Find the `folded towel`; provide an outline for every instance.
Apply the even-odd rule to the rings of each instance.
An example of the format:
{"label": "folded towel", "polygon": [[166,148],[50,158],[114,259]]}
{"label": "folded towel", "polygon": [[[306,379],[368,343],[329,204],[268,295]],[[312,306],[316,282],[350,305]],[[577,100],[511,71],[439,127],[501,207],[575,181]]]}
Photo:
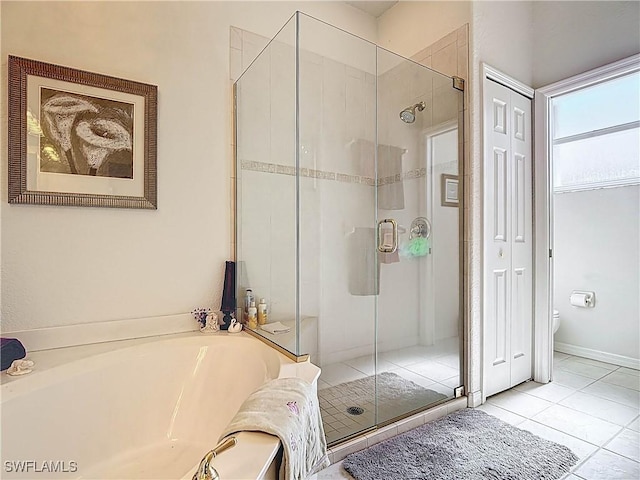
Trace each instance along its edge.
{"label": "folded towel", "polygon": [[277,436],[283,445],[284,455],[280,469],[279,478],[286,480],[303,480],[329,465],[325,437],[315,390],[310,384],[298,378],[283,378],[270,381],[249,396],[221,436],[220,440],[240,431],[260,431]]}
{"label": "folded towel", "polygon": [[285,325],[280,322],[274,322],[266,324],[260,326],[261,329],[266,331],[272,334],[278,334],[285,333],[289,332],[291,328]]}
{"label": "folded towel", "polygon": [[19,340],[14,338],[0,338],[0,356],[1,370],[4,371],[10,367],[14,360],[23,359],[26,355],[25,348]]}
{"label": "folded towel", "polygon": [[357,174],[366,177],[370,177],[372,178],[376,176],[375,161],[375,142],[362,139],[354,139],[349,145],[350,148],[351,164],[355,166]]}

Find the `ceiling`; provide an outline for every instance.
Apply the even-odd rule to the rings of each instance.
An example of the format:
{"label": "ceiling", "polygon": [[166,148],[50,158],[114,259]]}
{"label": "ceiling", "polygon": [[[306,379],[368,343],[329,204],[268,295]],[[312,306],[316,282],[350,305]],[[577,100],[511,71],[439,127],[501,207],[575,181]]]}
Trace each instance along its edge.
{"label": "ceiling", "polygon": [[395,5],[399,1],[376,1],[361,0],[357,1],[347,1],[346,3],[367,13],[377,18],[383,14],[386,11]]}

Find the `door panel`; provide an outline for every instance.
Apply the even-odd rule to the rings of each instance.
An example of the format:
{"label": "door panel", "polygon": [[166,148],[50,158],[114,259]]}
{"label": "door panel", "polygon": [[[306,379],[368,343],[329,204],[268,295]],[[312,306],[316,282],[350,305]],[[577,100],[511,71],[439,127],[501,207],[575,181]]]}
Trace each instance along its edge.
{"label": "door panel", "polygon": [[494,186],[493,190],[494,206],[494,241],[506,242],[507,238],[507,211],[508,189],[507,180],[508,176],[507,167],[507,152],[503,149],[494,147]]}
{"label": "door panel", "polygon": [[514,213],[515,217],[514,222],[514,242],[525,242],[526,223],[527,215],[526,182],[527,173],[526,166],[526,158],[519,154],[514,154],[515,177],[514,186],[515,190],[514,195]]}
{"label": "door panel", "polygon": [[507,102],[495,97],[492,99],[493,107],[493,115],[492,119],[493,129],[495,133],[505,134],[507,131]]}
{"label": "door panel", "polygon": [[488,161],[486,165],[485,178],[487,197],[485,204],[485,226],[492,226],[492,233],[485,243],[485,283],[486,287],[485,300],[485,388],[492,392],[502,391],[510,386],[510,326],[509,319],[511,310],[509,293],[511,282],[511,274],[509,262],[510,252],[509,177],[510,177],[509,146],[510,117],[508,113],[509,95],[501,90],[495,82],[489,82],[485,87],[485,125],[489,127],[485,141],[485,155]]}
{"label": "door panel", "polygon": [[511,386],[532,378],[532,295],[532,266],[533,258],[532,235],[532,195],[531,100],[510,90],[510,104],[512,109],[513,127],[513,134],[511,138],[511,148],[514,171],[512,183],[512,212],[513,238],[511,255],[512,281],[512,309],[511,313],[512,335],[512,349]]}
{"label": "door panel", "polygon": [[531,108],[529,99],[493,81],[485,80],[484,85],[485,165],[485,252],[484,256],[485,278],[484,339],[485,343],[484,368],[484,394],[488,396],[506,389],[531,377],[532,294],[531,183]]}
{"label": "door panel", "polygon": [[[454,388],[462,384],[460,364],[462,337],[459,333],[462,320],[460,313],[460,222],[462,207],[462,181],[459,190],[460,198],[453,202],[451,185],[460,178],[459,151],[462,130],[458,124],[463,93],[452,87],[451,79],[380,48],[377,53],[378,78],[377,83],[377,163],[374,201],[378,220],[393,219],[396,224],[397,250],[378,254],[379,292],[377,296],[376,329],[377,378],[376,383],[376,422],[380,424],[455,395]],[[399,376],[424,388],[422,393],[411,393],[410,388],[398,395],[398,384],[384,377]],[[393,362],[406,363],[409,358],[411,365],[410,369]],[[506,122],[510,113],[503,105],[504,117]],[[406,397],[401,401],[389,399]],[[392,368],[394,373],[383,371]]]}
{"label": "door panel", "polygon": [[500,270],[494,270],[494,284],[493,288],[495,293],[494,314],[496,326],[494,334],[495,342],[495,350],[494,359],[491,365],[496,366],[507,362],[509,355],[508,353],[509,349],[507,334],[509,326],[507,322],[507,317],[508,309],[507,304],[508,300],[507,281],[507,272],[504,268]]}
{"label": "door panel", "polygon": [[[526,279],[527,271],[523,268],[515,268],[513,278],[513,287],[512,304],[513,302],[512,319],[524,318],[526,303],[527,290]],[[511,349],[514,360],[524,356],[527,349],[526,345],[527,341],[524,322],[518,321],[513,321],[511,330],[512,332],[512,349]]]}

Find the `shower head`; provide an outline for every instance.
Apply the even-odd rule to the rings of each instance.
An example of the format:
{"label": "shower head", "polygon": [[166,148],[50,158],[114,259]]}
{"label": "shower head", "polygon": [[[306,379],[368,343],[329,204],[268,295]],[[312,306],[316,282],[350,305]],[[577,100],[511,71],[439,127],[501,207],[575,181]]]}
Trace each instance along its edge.
{"label": "shower head", "polygon": [[419,111],[423,111],[426,107],[424,100],[414,105],[407,107],[401,111],[399,115],[402,121],[406,123],[414,123],[415,119],[415,114],[416,110]]}

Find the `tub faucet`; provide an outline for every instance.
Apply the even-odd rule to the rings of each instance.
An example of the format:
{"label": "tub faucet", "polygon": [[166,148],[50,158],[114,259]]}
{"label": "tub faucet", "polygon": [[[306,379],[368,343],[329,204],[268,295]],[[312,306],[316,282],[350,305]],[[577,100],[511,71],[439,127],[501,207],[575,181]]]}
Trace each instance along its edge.
{"label": "tub faucet", "polygon": [[237,441],[236,437],[229,437],[206,454],[201,461],[197,471],[192,478],[192,480],[220,480],[219,475],[211,463],[216,456],[226,450],[236,445]]}

